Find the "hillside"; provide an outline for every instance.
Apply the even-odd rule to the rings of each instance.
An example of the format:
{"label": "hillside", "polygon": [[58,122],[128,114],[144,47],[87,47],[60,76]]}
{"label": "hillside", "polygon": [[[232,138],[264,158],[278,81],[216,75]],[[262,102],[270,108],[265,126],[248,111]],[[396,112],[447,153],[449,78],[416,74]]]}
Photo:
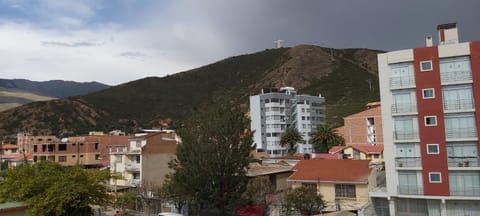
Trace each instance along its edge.
{"label": "hillside", "polygon": [[55,99],[56,98],[37,95],[32,93],[24,92],[8,91],[4,91],[0,90],[0,112],[9,109],[28,103],[35,101],[43,101]]}
{"label": "hillside", "polygon": [[342,117],[364,109],[367,102],[379,100],[376,54],[381,51],[362,49],[351,49],[339,50],[305,45],[291,48],[272,49],[252,54],[233,57],[192,70],[161,78],[151,77],[127,83],[83,96],[43,102],[37,102],[0,113],[0,134],[10,134],[20,131],[30,131],[36,133],[52,133],[60,135],[85,133],[89,130],[108,130],[116,128],[129,131],[142,127],[157,127],[163,119],[172,119],[174,128],[192,112],[212,101],[221,103],[226,101],[238,104],[248,112],[248,96],[259,92],[261,88],[270,87],[292,86],[298,89],[298,92],[316,95],[320,93],[327,98],[327,120],[332,123],[342,124]]}
{"label": "hillside", "polygon": [[94,92],[108,88],[109,86],[101,83],[95,82],[78,82],[58,80],[43,81],[41,82],[22,79],[0,79],[0,90],[7,91],[23,92],[27,92],[39,95],[57,98],[63,98],[73,96],[86,95],[86,94]]}

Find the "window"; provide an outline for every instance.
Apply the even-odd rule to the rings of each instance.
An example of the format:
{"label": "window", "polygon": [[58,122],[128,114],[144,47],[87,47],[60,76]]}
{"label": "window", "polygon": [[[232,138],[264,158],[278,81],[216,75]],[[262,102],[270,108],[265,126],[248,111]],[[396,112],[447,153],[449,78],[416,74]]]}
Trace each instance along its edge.
{"label": "window", "polygon": [[95,149],[97,150],[99,147],[99,143],[95,143]]}
{"label": "window", "polygon": [[35,145],[34,146],[34,152],[37,152],[37,147],[39,146]]}
{"label": "window", "polygon": [[480,196],[480,190],[477,189],[480,188],[480,173],[478,172],[466,171],[449,171],[449,181],[450,191],[451,195],[460,196]]}
{"label": "window", "polygon": [[429,172],[429,182],[432,183],[440,183],[442,182],[441,177],[441,173],[439,172]]}
{"label": "window", "polygon": [[67,149],[67,145],[65,144],[59,144],[58,146],[58,150],[61,151],[66,151]]}
{"label": "window", "polygon": [[429,61],[421,61],[420,64],[420,69],[422,72],[425,71],[432,71],[433,69],[432,65],[432,61],[431,60]]}
{"label": "window", "polygon": [[141,141],[136,141],[136,147],[139,148],[141,147]]}
{"label": "window", "polygon": [[136,163],[140,163],[141,159],[140,155],[137,155],[136,158]]}
{"label": "window", "polygon": [[316,189],[317,188],[317,184],[313,183],[302,183],[302,187],[311,188]]}
{"label": "window", "polygon": [[122,162],[122,156],[121,155],[117,155],[115,158],[115,162],[120,163]]}
{"label": "window", "polygon": [[66,162],[66,156],[59,156],[58,158],[58,162]]}
{"label": "window", "polygon": [[84,157],[84,155],[80,155],[80,157]]}
{"label": "window", "polygon": [[437,126],[437,117],[435,116],[426,116],[424,117],[425,121],[425,126]]}
{"label": "window", "polygon": [[101,158],[100,154],[95,154],[95,160],[100,160]]}
{"label": "window", "polygon": [[430,99],[435,98],[434,89],[435,88],[427,88],[429,89],[424,89],[422,90],[423,94],[421,95],[423,95],[423,99]]}
{"label": "window", "polygon": [[476,126],[475,119],[474,115],[470,114],[463,114],[461,115],[445,115],[445,130],[446,138],[472,138],[477,137],[477,131]]}
{"label": "window", "polygon": [[335,187],[335,192],[336,198],[356,198],[356,190],[355,185],[351,184],[336,184]]}
{"label": "window", "polygon": [[472,85],[454,85],[452,86],[448,86],[442,87],[443,104],[444,110],[455,110],[472,109],[474,108],[473,97]]}
{"label": "window", "polygon": [[427,154],[439,154],[439,145],[437,144],[427,144]]}
{"label": "window", "polygon": [[470,58],[467,56],[461,56],[463,57],[446,58],[440,59],[440,72],[441,82],[443,83],[450,82],[467,81],[472,80],[472,75],[470,63]]}

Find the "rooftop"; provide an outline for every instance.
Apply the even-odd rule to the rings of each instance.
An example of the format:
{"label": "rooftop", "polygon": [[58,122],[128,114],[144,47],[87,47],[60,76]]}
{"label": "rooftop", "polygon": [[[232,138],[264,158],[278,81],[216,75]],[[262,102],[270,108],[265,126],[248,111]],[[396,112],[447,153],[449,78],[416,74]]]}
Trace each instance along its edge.
{"label": "rooftop", "polygon": [[382,153],[384,149],[384,147],[383,145],[379,145],[361,144],[351,144],[353,145],[341,146],[334,146],[330,148],[329,153],[331,154],[338,153],[343,150],[350,147],[358,151],[365,153],[365,154]]}
{"label": "rooftop", "polygon": [[277,163],[262,163],[264,164],[256,163],[250,163],[249,166],[247,173],[247,176],[251,177],[265,175],[277,173],[287,172],[291,172],[292,170],[292,166],[287,163],[283,162],[279,162]]}
{"label": "rooftop", "polygon": [[336,160],[303,160],[298,163],[292,168],[295,172],[288,179],[288,181],[302,181],[313,182],[317,181],[322,182],[338,182],[361,183],[365,184],[368,182],[368,178],[371,172],[371,168],[369,168],[369,160],[346,160],[338,159]]}

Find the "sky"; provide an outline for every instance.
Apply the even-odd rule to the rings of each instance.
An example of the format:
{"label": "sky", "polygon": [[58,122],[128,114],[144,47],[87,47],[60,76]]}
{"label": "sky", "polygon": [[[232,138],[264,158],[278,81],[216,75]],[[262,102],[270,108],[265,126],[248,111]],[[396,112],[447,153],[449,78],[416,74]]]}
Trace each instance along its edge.
{"label": "sky", "polygon": [[0,79],[27,79],[36,81],[57,80],[70,80],[80,82],[96,81],[111,85],[115,85],[151,76],[161,77],[195,68],[233,56],[261,51],[274,47],[274,40],[285,40],[284,45],[289,47],[306,44],[337,48],[368,48],[388,51],[425,46],[425,36],[432,35],[435,42],[437,37],[436,28],[437,24],[456,22],[459,30],[460,41],[471,41],[480,40],[480,28],[478,28],[480,0],[404,0],[400,1],[384,0],[223,0],[16,0],[0,0]]}

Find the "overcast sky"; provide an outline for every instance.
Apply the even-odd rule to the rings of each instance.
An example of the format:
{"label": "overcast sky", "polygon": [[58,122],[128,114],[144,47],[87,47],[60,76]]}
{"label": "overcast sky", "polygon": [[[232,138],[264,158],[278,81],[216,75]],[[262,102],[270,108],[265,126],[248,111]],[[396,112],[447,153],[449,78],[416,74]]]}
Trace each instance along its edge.
{"label": "overcast sky", "polygon": [[399,1],[379,0],[240,0],[158,0],[144,1],[122,0],[45,0],[41,1],[27,0],[0,0],[0,78],[23,78],[38,81],[57,79],[79,81],[96,81],[114,85],[150,76],[163,76],[194,68],[232,56],[259,51],[273,47],[275,38],[285,40],[287,46],[310,44],[338,48],[368,48],[386,50],[393,50],[424,46],[424,37],[431,34],[436,41],[436,24],[457,22],[461,41],[480,40],[479,14],[480,0],[403,0]]}

